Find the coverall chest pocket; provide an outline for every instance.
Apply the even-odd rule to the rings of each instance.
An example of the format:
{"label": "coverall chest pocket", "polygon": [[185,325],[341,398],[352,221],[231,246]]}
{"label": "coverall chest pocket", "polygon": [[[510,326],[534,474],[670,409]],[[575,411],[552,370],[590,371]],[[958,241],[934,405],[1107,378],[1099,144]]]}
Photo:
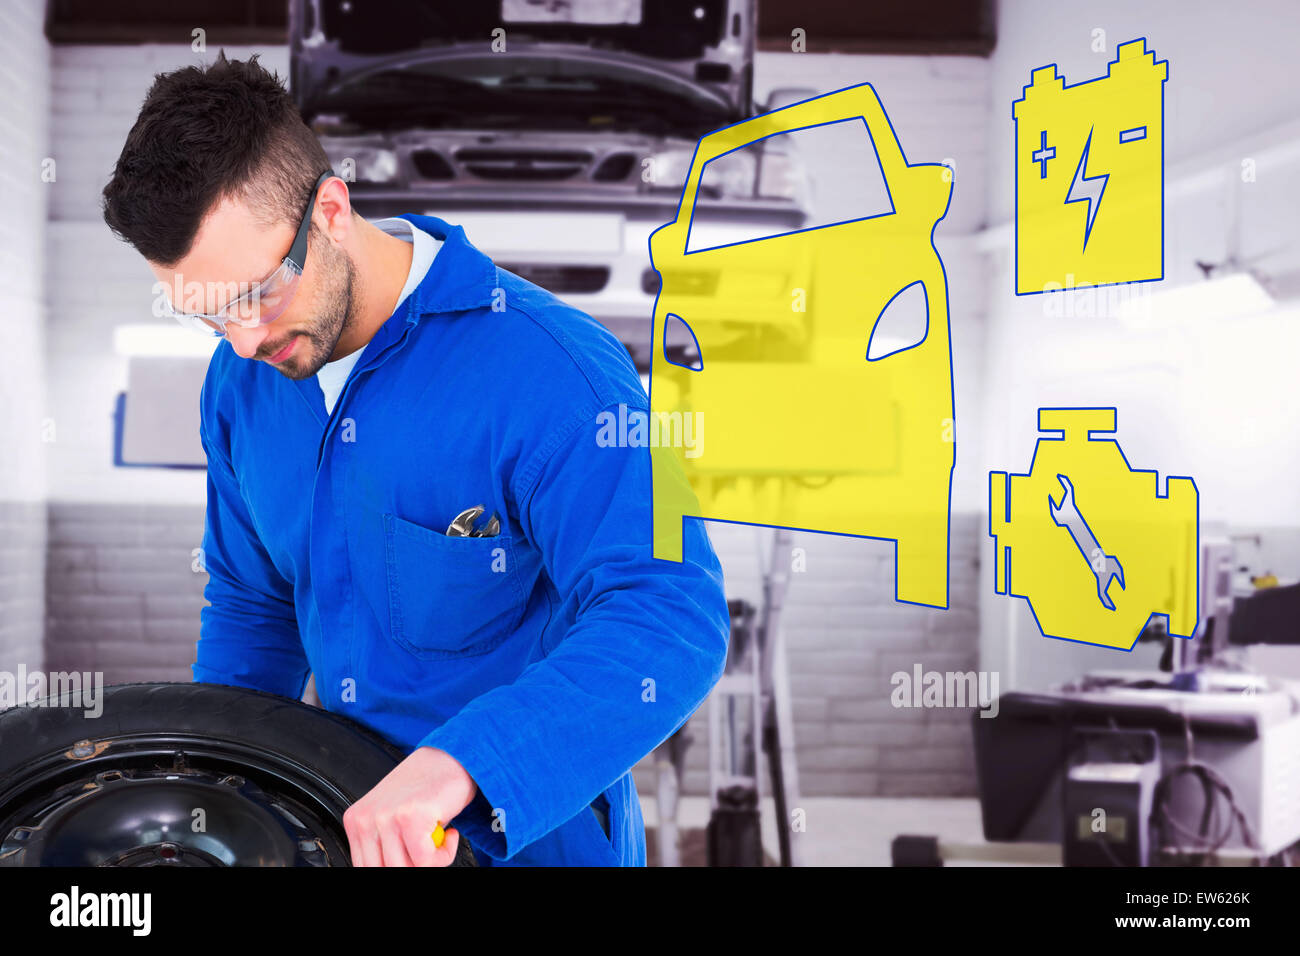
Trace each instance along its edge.
{"label": "coverall chest pocket", "polygon": [[490,537],[452,537],[388,513],[384,517],[391,635],[395,641],[416,657],[429,660],[457,658],[487,653],[499,645],[519,624],[525,605],[509,536],[504,533]]}

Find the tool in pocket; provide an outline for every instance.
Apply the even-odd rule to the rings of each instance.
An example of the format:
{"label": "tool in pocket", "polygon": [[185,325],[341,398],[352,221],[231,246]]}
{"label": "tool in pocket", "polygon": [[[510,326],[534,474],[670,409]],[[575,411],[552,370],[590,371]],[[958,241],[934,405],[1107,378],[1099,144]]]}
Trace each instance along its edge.
{"label": "tool in pocket", "polygon": [[477,505],[466,509],[456,516],[448,527],[446,532],[447,536],[472,537],[489,537],[496,536],[500,530],[500,519],[495,511],[485,525],[481,528],[476,530],[474,524],[485,510],[485,506]]}

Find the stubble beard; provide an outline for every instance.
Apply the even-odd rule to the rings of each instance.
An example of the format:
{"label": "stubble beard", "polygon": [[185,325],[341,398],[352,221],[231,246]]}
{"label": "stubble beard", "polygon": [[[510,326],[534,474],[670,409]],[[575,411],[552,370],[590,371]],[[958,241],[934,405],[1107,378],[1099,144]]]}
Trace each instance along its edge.
{"label": "stubble beard", "polygon": [[295,336],[303,340],[288,361],[274,367],[289,379],[300,380],[314,376],[329,360],[343,334],[355,325],[356,317],[356,273],[351,257],[344,251],[322,242],[319,258],[323,280],[313,303],[314,318],[309,328],[295,332]]}

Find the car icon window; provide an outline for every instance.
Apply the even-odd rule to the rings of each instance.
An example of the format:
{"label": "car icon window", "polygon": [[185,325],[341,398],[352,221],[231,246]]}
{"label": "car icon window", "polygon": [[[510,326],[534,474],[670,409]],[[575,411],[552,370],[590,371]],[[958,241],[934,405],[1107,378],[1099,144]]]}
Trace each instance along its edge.
{"label": "car icon window", "polygon": [[672,312],[665,316],[662,345],[665,359],[671,363],[693,371],[698,371],[703,369],[701,351],[697,337],[685,320]]}
{"label": "car icon window", "polygon": [[[777,133],[712,158],[703,167],[687,241],[688,253],[895,213],[894,203],[870,132],[861,116]],[[750,188],[758,198],[791,196],[803,190],[811,212],[804,222],[783,227],[771,220],[746,224],[726,215],[727,200],[743,194]],[[791,183],[787,179],[803,176],[806,169],[807,182]]]}

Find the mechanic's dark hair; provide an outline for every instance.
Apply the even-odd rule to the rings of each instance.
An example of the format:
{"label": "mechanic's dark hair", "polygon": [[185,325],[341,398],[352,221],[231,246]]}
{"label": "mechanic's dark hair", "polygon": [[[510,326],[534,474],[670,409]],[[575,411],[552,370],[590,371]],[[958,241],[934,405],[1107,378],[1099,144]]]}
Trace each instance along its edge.
{"label": "mechanic's dark hair", "polygon": [[283,222],[297,226],[319,176],[331,166],[314,133],[307,127],[280,79],[257,62],[257,53],[246,61],[227,60],[223,49],[213,63],[156,75],[103,193],[103,216],[112,231],[133,245],[147,260],[169,267],[188,254],[203,219],[221,199],[243,200],[267,227]]}

